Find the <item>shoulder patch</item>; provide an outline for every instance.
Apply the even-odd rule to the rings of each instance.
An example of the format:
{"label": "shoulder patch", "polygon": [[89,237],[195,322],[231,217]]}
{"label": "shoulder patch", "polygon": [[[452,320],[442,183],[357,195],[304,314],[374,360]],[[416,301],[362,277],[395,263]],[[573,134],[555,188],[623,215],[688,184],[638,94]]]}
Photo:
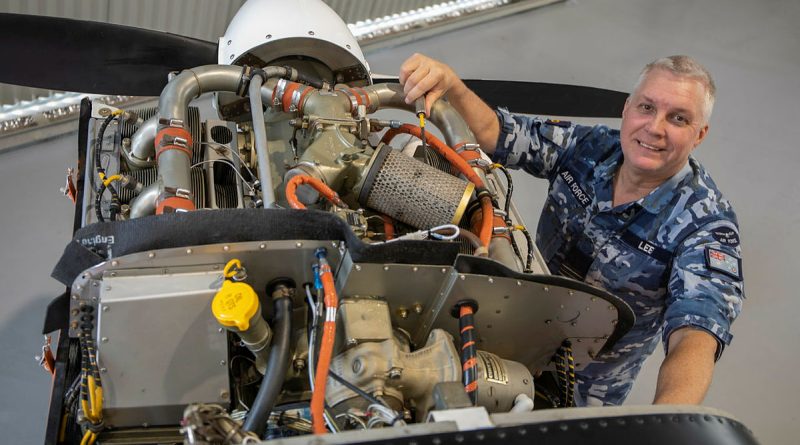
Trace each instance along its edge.
{"label": "shoulder patch", "polygon": [[549,119],[545,121],[545,124],[564,128],[570,127],[573,124],[569,121],[565,121],[554,119]]}
{"label": "shoulder patch", "polygon": [[734,230],[730,228],[718,228],[711,231],[712,237],[723,245],[733,247],[737,247],[740,243],[738,233]]}
{"label": "shoulder patch", "polygon": [[721,250],[708,246],[706,248],[706,261],[708,268],[723,273],[741,281],[742,280],[741,267],[741,259],[738,258]]}

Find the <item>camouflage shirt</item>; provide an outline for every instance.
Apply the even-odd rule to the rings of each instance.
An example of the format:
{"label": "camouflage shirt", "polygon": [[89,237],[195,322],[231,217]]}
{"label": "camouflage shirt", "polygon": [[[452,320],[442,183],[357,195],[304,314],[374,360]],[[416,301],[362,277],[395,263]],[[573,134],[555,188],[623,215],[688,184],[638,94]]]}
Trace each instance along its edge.
{"label": "camouflage shirt", "polygon": [[535,176],[549,179],[549,193],[538,224],[536,242],[551,272],[577,278],[615,294],[631,306],[636,316],[636,322],[630,331],[614,345],[610,352],[600,355],[578,374],[578,399],[589,405],[619,405],[625,400],[645,359],[655,348],[660,336],[666,348],[669,335],[677,329],[688,326],[705,330],[718,340],[717,359],[731,339],[730,326],[740,311],[744,296],[737,220],[730,203],[723,197],[706,171],[694,158],[678,173],[640,200],[613,207],[613,177],[623,160],[619,132],[603,126],[590,127],[510,114],[501,108],[497,113],[502,129],[493,159],[512,168],[520,168]]}

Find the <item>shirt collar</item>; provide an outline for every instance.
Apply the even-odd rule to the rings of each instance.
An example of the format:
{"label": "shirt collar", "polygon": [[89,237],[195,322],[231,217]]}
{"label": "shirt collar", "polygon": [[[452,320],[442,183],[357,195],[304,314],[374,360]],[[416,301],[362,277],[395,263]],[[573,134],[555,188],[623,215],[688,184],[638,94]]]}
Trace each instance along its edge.
{"label": "shirt collar", "polygon": [[642,207],[652,214],[657,214],[666,206],[674,195],[674,191],[678,186],[692,171],[691,164],[687,161],[682,169],[647,195],[638,201]]}

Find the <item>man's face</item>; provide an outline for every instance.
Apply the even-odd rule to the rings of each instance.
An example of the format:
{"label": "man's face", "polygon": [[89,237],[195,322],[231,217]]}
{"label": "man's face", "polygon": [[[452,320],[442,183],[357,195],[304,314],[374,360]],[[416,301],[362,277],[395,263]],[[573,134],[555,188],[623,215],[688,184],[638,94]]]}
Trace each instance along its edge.
{"label": "man's face", "polygon": [[693,149],[701,142],[707,133],[708,127],[703,115],[705,88],[700,82],[686,77],[679,77],[666,70],[656,68],[650,72],[626,102],[623,113],[621,128],[621,143],[624,156],[623,168],[634,174],[656,181],[663,181],[677,173],[684,165]]}

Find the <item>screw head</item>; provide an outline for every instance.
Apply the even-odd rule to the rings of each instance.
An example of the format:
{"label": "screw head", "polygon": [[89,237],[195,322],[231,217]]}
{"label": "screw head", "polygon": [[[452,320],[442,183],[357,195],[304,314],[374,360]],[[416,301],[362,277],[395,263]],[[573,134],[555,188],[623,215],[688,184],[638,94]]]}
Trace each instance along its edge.
{"label": "screw head", "polygon": [[398,316],[402,319],[406,319],[408,316],[408,310],[404,308],[400,308],[399,310],[398,308]]}
{"label": "screw head", "polygon": [[355,270],[357,271],[361,271],[362,267],[359,265],[355,265]]}
{"label": "screw head", "polygon": [[119,262],[117,260],[113,260],[111,263],[111,265],[115,267],[119,265]]}
{"label": "screw head", "polygon": [[149,252],[151,253],[148,253],[148,258],[152,258],[151,259],[155,257],[157,255],[153,252]]}
{"label": "screw head", "polygon": [[418,303],[416,304],[414,304],[413,309],[416,314],[422,314],[424,309],[422,305]]}
{"label": "screw head", "polygon": [[110,340],[106,337],[102,337],[101,340],[102,343],[106,343]]}

